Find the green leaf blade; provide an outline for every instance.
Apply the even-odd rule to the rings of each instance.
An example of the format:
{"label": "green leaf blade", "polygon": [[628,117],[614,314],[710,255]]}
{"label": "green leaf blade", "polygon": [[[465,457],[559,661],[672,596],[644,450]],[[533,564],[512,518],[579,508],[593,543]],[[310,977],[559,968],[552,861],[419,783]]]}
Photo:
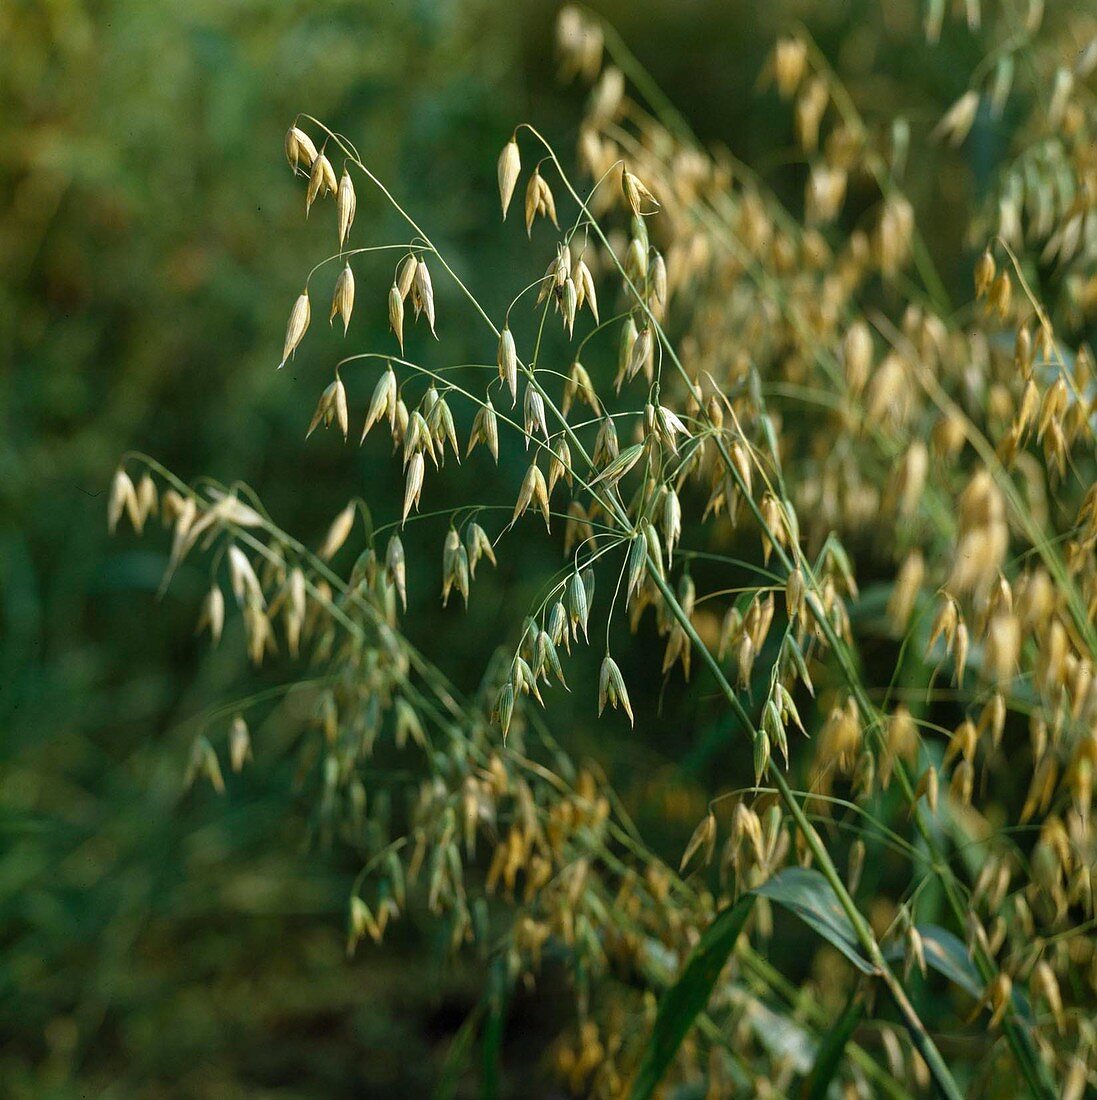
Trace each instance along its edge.
{"label": "green leaf blade", "polygon": [[655,1023],[630,1093],[632,1100],[649,1100],[697,1016],[706,1006],[716,982],[740,935],[753,906],[753,896],[747,895],[720,913],[706,931],[687,961],[678,979],[660,1000]]}

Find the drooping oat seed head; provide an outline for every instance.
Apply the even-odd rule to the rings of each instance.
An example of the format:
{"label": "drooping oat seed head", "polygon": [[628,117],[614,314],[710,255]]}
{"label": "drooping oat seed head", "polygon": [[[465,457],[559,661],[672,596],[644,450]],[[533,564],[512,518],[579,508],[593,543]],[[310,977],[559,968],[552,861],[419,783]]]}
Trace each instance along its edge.
{"label": "drooping oat seed head", "polygon": [[309,326],[311,315],[310,302],[307,287],[295,301],[291,311],[287,327],[282,359],[279,365],[279,370],[283,367],[288,359],[294,354]]}
{"label": "drooping oat seed head", "polygon": [[625,710],[631,725],[635,724],[631,705],[621,671],[615,661],[607,654],[600,667],[598,711],[600,717],[607,703],[615,709],[620,708]]}
{"label": "drooping oat seed head", "polygon": [[336,200],[340,249],[344,246],[349,234],[356,212],[356,195],[352,179],[346,167],[339,181]]}
{"label": "drooping oat seed head", "polygon": [[505,220],[521,170],[521,165],[519,149],[517,142],[513,136],[501,152],[498,162],[498,182],[502,211],[502,219]]}
{"label": "drooping oat seed head", "polygon": [[540,393],[532,384],[528,382],[525,393],[523,408],[524,428],[527,450],[534,433],[538,432],[548,441],[548,431],[544,401]]}
{"label": "drooping oat seed head", "polygon": [[307,170],[311,168],[317,156],[317,149],[309,136],[296,126],[292,126],[286,133],[285,142],[285,151],[287,160],[295,173],[303,162]]}
{"label": "drooping oat seed head", "polygon": [[496,558],[491,541],[483,527],[473,520],[467,525],[465,539],[470,574],[475,577],[476,566],[482,557],[487,558],[493,566],[496,565]]}
{"label": "drooping oat seed head", "polygon": [[249,603],[263,607],[265,603],[260,582],[247,555],[234,543],[228,549],[228,559],[233,593],[238,605],[243,605],[246,599]]}
{"label": "drooping oat seed head", "polygon": [[387,302],[389,327],[397,339],[401,354],[404,354],[404,335],[403,331],[404,311],[404,298],[401,294],[398,286],[395,282],[390,289]]}
{"label": "drooping oat seed head", "polygon": [[394,534],[389,540],[386,551],[385,565],[389,578],[395,588],[405,613],[407,609],[406,566],[404,548],[398,535]]}
{"label": "drooping oat seed head", "polygon": [[514,338],[509,326],[505,326],[499,336],[497,355],[497,363],[500,380],[504,381],[512,397],[512,404],[516,404],[517,394],[517,376],[518,372],[516,348]]}
{"label": "drooping oat seed head", "polygon": [[402,522],[405,522],[413,506],[418,510],[419,502],[425,474],[425,463],[422,451],[416,450],[410,459],[407,470],[402,518]]}
{"label": "drooping oat seed head", "polygon": [[329,561],[345,543],[352,530],[357,509],[355,503],[351,502],[345,506],[333,521],[318,551],[318,556],[324,561]]}
{"label": "drooping oat seed head", "polygon": [[489,397],[484,402],[475,415],[469,437],[466,453],[466,458],[478,443],[484,443],[497,464],[499,443],[497,417]]}
{"label": "drooping oat seed head", "polygon": [[108,506],[108,531],[114,535],[121,516],[125,512],[135,530],[140,530],[141,522],[135,487],[130,477],[123,468],[119,467],[113,476]]}
{"label": "drooping oat seed head", "polygon": [[348,262],[338,276],[335,286],[329,320],[329,326],[337,314],[341,317],[344,325],[344,336],[347,331],[353,310],[355,290],[355,282],[353,272]]}
{"label": "drooping oat seed head", "polygon": [[540,508],[546,524],[546,530],[550,529],[550,509],[548,488],[544,475],[534,460],[527,470],[522,482],[512,518],[512,525],[533,504]]}
{"label": "drooping oat seed head", "polygon": [[240,773],[247,762],[252,759],[251,739],[247,724],[242,715],[237,714],[234,718],[230,727],[229,736],[229,753],[231,768],[234,773]]}
{"label": "drooping oat seed head", "polygon": [[435,308],[433,288],[429,271],[425,260],[418,259],[413,270],[412,296],[417,316],[421,312],[426,316],[432,335],[437,336],[435,329]]}
{"label": "drooping oat seed head", "polygon": [[307,217],[314,202],[328,193],[336,194],[338,186],[332,165],[324,153],[319,153],[312,164],[306,195],[306,215]]}
{"label": "drooping oat seed head", "polygon": [[398,399],[398,385],[396,375],[390,362],[376,384],[364,424],[360,442],[364,439],[374,425],[387,416],[391,428],[395,421]]}
{"label": "drooping oat seed head", "polygon": [[695,829],[685,849],[679,865],[679,873],[683,873],[695,855],[700,855],[700,866],[705,867],[710,863],[714,852],[717,835],[717,823],[714,813],[710,810]]}
{"label": "drooping oat seed head", "polygon": [[222,635],[225,617],[225,604],[224,595],[218,584],[212,584],[204,599],[196,631],[198,633],[205,629],[209,630],[212,643],[217,646]]}
{"label": "drooping oat seed head", "polygon": [[626,203],[634,216],[638,217],[642,216],[644,203],[648,204],[658,209],[660,205],[648,188],[637,176],[626,168],[622,173],[622,190]]}
{"label": "drooping oat seed head", "polygon": [[980,100],[978,92],[974,90],[968,90],[949,108],[930,136],[935,140],[947,139],[953,146],[960,146],[969,134],[978,111]]}
{"label": "drooping oat seed head", "polygon": [[597,298],[593,276],[583,257],[579,255],[571,275],[576,287],[577,297],[576,309],[581,309],[585,303],[592,312],[596,325],[599,321]]}
{"label": "drooping oat seed head", "polygon": [[554,200],[550,187],[541,174],[538,166],[531,176],[527,187],[525,199],[525,223],[527,230],[527,236],[531,235],[532,225],[536,217],[544,217],[550,220],[554,227],[559,228]]}
{"label": "drooping oat seed head", "polygon": [[771,61],[771,68],[780,94],[783,99],[790,99],[797,89],[807,70],[807,47],[805,42],[797,37],[784,37],[776,43]]}

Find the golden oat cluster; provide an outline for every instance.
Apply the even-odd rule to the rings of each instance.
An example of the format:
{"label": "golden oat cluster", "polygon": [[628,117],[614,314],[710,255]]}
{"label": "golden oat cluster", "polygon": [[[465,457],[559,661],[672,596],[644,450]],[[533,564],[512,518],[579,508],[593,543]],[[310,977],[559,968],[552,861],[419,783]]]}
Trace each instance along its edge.
{"label": "golden oat cluster", "polygon": [[[229,610],[242,614],[253,660],[307,657],[314,669],[309,750],[319,762],[325,819],[371,839],[350,907],[348,942],[379,941],[415,898],[427,906],[456,951],[482,951],[490,974],[474,1025],[487,1031],[514,987],[535,988],[545,966],[563,967],[575,992],[574,1017],[546,1057],[573,1095],[1085,1096],[1097,1087],[1094,776],[1097,765],[1097,503],[1093,359],[1083,337],[1097,317],[1097,19],[1032,1],[982,7],[975,0],[954,17],[994,26],[996,44],[934,126],[867,118],[804,30],[779,38],[759,74],[759,93],[784,99],[804,182],[803,199],[787,206],[727,150],[705,150],[609,28],[572,6],[558,17],[562,74],[590,85],[574,163],[526,123],[501,138],[497,173],[504,232],[529,235],[530,274],[503,315],[493,316],[347,138],[304,116],[286,134],[286,155],[312,212],[334,203],[337,251],[313,269],[290,312],[281,363],[299,350],[319,309],[353,338],[355,311],[388,313],[389,346],[355,350],[334,367],[309,423],[357,440],[387,432],[406,487],[389,524],[373,524],[387,502],[352,500],[314,550],[278,529],[244,488],[191,487],[139,456],[116,475],[109,518],[141,528],[155,511],[174,534],[169,575],[187,555],[205,553],[212,576],[200,623],[217,643]],[[628,645],[660,646],[663,674],[704,680],[754,777],[695,810],[696,829],[683,854],[652,852],[597,768],[573,764],[551,705],[574,663],[594,663],[601,720],[680,727],[635,708],[617,656]],[[517,524],[540,524],[564,557],[476,693],[465,695],[401,631],[409,597],[406,555],[439,554],[442,600],[465,603]],[[970,234],[942,258],[926,244],[907,182],[952,164],[979,132],[1004,132],[1008,151],[985,206],[969,211]],[[424,546],[414,519],[450,463],[475,462],[512,486],[514,509],[457,508],[441,546]],[[196,742],[190,771],[218,786],[253,755],[246,710]],[[355,218],[358,191],[386,200],[408,225],[406,242],[375,241]],[[486,365],[446,364],[429,335],[451,325],[476,334]],[[769,958],[773,937],[792,928],[814,954],[779,972]],[[951,301],[939,268],[958,259],[972,267],[966,301]],[[381,779],[368,764],[383,741],[407,756],[408,766]],[[954,6],[926,5],[927,57]],[[355,279],[356,265],[387,254],[391,280]],[[500,463],[500,448],[524,456],[517,472]],[[570,352],[548,351],[553,327]]]}

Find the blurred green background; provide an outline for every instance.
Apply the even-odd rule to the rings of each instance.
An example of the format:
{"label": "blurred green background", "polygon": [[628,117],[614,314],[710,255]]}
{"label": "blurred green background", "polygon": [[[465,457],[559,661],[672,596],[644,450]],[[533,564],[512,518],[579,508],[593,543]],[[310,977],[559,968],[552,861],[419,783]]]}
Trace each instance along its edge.
{"label": "blurred green background", "polygon": [[[181,778],[194,735],[217,706],[295,673],[287,663],[258,675],[247,667],[236,622],[217,652],[192,634],[206,575],[200,561],[182,570],[165,599],[156,599],[167,539],[106,538],[106,489],[121,452],[148,451],[181,477],[247,481],[283,527],[314,545],[347,496],[366,490],[379,518],[394,516],[400,475],[380,444],[357,451],[324,434],[302,443],[311,409],[343,344],[323,323],[321,280],[310,338],[290,368],[276,373],[287,311],[309,268],[334,246],[331,208],[303,220],[303,191],[284,164],[282,133],[299,110],[349,135],[495,311],[544,267],[547,236],[532,254],[514,220],[499,228],[494,159],[516,122],[530,119],[571,154],[584,91],[557,82],[549,0],[497,4],[470,0],[189,0],[11,0],[0,7],[0,249],[6,274],[0,287],[0,943],[0,1096],[418,1096],[433,1086],[453,1036],[475,998],[477,975],[445,964],[426,923],[401,925],[385,948],[344,956],[344,908],[356,861],[311,829],[312,804],[279,728],[255,729],[256,764],[220,797],[203,786],[185,794]],[[845,77],[888,111],[878,73],[890,66],[920,127],[963,88],[978,43],[948,34],[932,71],[903,71],[920,14],[913,0],[885,4],[656,2],[597,3],[705,140],[720,140],[763,171],[798,210],[801,170],[780,160],[791,134],[788,108],[754,91],[762,61],[778,32],[803,17]],[[409,630],[467,687],[483,672],[503,601],[522,608],[557,561],[536,532],[508,543],[498,571],[475,588],[471,620],[437,600],[442,523],[416,531]],[[634,739],[599,726],[598,755],[625,792],[672,759],[700,774],[692,695],[673,703],[688,737]],[[503,1065],[514,1095],[549,1095],[542,1040],[570,1002],[549,984],[508,1032]],[[447,288],[439,288],[439,362],[490,361],[494,353]],[[388,267],[363,265],[348,348],[388,348],[383,307]],[[352,244],[404,238],[392,215],[362,186]],[[566,743],[578,753],[594,747],[590,690],[566,716]],[[430,508],[468,499],[474,473],[446,472],[448,488],[428,487]],[[373,380],[348,378],[353,403],[364,408]],[[950,233],[947,202],[928,236]],[[222,749],[226,717],[207,727]],[[682,834],[652,837],[677,851]],[[508,480],[484,490],[508,500]]]}

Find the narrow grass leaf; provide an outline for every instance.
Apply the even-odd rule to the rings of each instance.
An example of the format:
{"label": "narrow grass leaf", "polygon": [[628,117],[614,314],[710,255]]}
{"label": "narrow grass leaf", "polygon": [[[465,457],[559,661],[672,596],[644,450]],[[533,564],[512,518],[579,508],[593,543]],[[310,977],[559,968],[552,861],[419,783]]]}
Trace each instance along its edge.
{"label": "narrow grass leaf", "polygon": [[651,1097],[698,1014],[705,1008],[714,986],[738,939],[752,908],[753,897],[748,895],[720,913],[706,931],[687,961],[679,979],[664,995],[659,1004],[655,1023],[630,1093],[632,1100],[644,1100]]}

